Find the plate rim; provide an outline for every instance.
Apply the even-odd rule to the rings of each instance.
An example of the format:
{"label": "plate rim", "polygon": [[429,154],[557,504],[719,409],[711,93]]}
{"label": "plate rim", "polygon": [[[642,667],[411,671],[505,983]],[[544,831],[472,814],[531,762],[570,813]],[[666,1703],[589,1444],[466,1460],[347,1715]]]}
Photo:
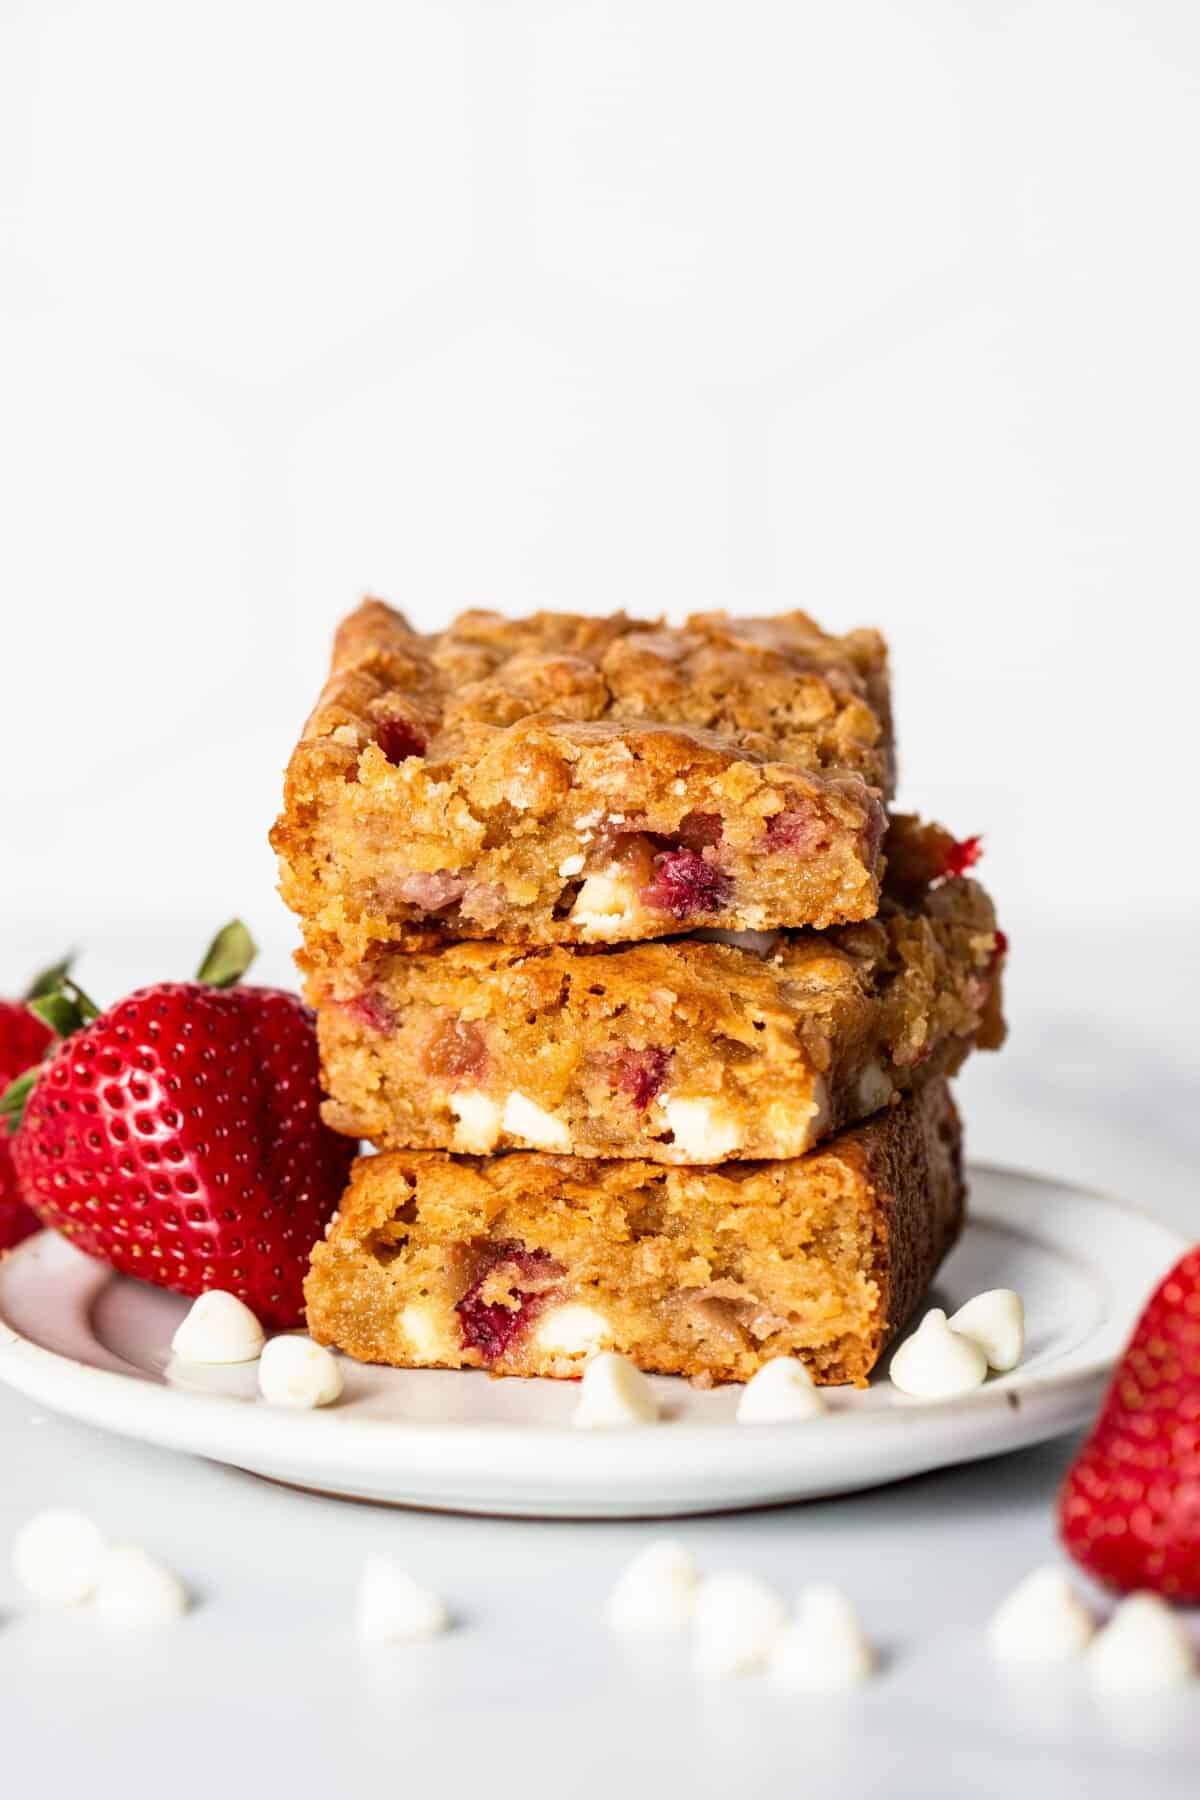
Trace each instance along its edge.
{"label": "plate rim", "polygon": [[[733,1421],[666,1421],[670,1435],[637,1431],[579,1432],[568,1423],[351,1417],[337,1408],[312,1412],[260,1407],[233,1396],[181,1390],[142,1374],[98,1367],[38,1343],[8,1322],[2,1284],[17,1262],[60,1234],[42,1231],[0,1259],[0,1380],[50,1409],[118,1434],[264,1474],[262,1440],[270,1432],[267,1457],[328,1478],[332,1458],[348,1471],[368,1465],[382,1480],[407,1474],[419,1487],[435,1475],[446,1490],[478,1475],[478,1445],[486,1441],[492,1454],[486,1480],[494,1494],[527,1477],[529,1460],[540,1449],[556,1452],[537,1472],[545,1496],[586,1482],[594,1485],[597,1505],[627,1484],[645,1480],[649,1466],[670,1446],[680,1476],[712,1446],[717,1433],[747,1430]],[[920,1404],[919,1413],[931,1439],[943,1440],[965,1416],[987,1432],[996,1413],[1014,1420],[1024,1412],[1027,1435],[971,1451],[969,1458],[933,1458],[925,1467],[1002,1452],[1071,1429],[1094,1406],[1117,1358],[1103,1354],[1064,1374],[1051,1370],[1014,1384],[1007,1376],[966,1396]],[[1163,1273],[1192,1243],[1182,1231],[1140,1206],[1075,1182],[995,1163],[971,1163],[968,1173],[1059,1191],[1123,1214],[1163,1239]],[[899,1406],[866,1412],[839,1408],[806,1425],[805,1442],[816,1432],[830,1446],[836,1433],[867,1428],[881,1445],[910,1429],[915,1409]],[[796,1427],[784,1421],[753,1428],[764,1489],[795,1472]],[[1002,1213],[984,1205],[967,1220],[1005,1227]],[[97,1261],[97,1295],[112,1282],[126,1279]],[[868,1475],[864,1487],[895,1477]],[[481,1503],[463,1510],[496,1510]],[[410,1498],[400,1504],[438,1504]]]}

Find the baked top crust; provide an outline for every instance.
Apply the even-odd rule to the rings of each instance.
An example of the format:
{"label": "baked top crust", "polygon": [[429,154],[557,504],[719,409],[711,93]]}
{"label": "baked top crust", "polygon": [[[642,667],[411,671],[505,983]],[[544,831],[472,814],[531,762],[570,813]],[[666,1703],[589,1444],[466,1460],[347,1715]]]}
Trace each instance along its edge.
{"label": "baked top crust", "polygon": [[761,621],[702,614],[678,629],[626,618],[541,613],[523,621],[469,612],[443,633],[422,637],[384,603],[368,600],[338,630],[332,674],[288,766],[284,811],[273,832],[285,898],[302,919],[310,949],[357,957],[381,941],[416,945],[435,937],[496,938],[518,943],[633,941],[707,925],[736,929],[825,925],[872,916],[878,904],[887,793],[894,777],[886,650],[874,631],[829,637],[801,612]]}
{"label": "baked top crust", "polygon": [[686,1375],[700,1381],[745,1380],[774,1355],[800,1355],[820,1383],[862,1383],[917,1304],[960,1229],[964,1196],[959,1123],[946,1082],[933,1079],[891,1110],[795,1160],[682,1169],[638,1161],[595,1161],[526,1153],[479,1160],[432,1152],[392,1152],[360,1160],[326,1240],[315,1248],[306,1290],[309,1331],[361,1359],[404,1366],[486,1367],[496,1374],[574,1376],[597,1348],[618,1348],[647,1370]]}
{"label": "baked top crust", "polygon": [[[309,744],[329,739],[345,747],[356,727],[365,732],[357,747],[372,739],[382,721],[401,721],[432,766],[475,759],[496,731],[518,731],[529,719],[561,727],[594,726],[596,738],[657,725],[764,760],[790,762],[803,770],[854,770],[886,794],[892,790],[890,695],[885,642],[873,629],[831,636],[800,610],[760,619],[735,619],[720,613],[692,615],[681,628],[615,614],[606,617],[544,612],[520,620],[481,610],[463,613],[443,632],[425,635],[413,631],[403,614],[380,600],[368,599],[343,622],[336,635],[330,678],[303,734]],[[664,770],[670,770],[669,744],[664,746]]]}

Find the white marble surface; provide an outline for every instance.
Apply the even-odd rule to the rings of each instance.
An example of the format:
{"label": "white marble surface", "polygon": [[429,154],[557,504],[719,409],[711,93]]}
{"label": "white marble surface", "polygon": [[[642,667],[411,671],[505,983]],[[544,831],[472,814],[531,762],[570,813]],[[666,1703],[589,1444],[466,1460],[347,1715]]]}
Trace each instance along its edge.
{"label": "white marble surface", "polygon": [[[144,1543],[182,1571],[198,1594],[194,1614],[156,1638],[113,1642],[90,1616],[31,1615],[5,1567],[0,1570],[0,1745],[6,1770],[47,1793],[209,1796],[217,1784],[303,1796],[387,1791],[591,1796],[669,1792],[903,1796],[931,1800],[1052,1793],[1059,1800],[1191,1796],[1200,1749],[1200,1688],[1160,1705],[1097,1703],[1078,1670],[1016,1684],[989,1663],[981,1633],[991,1609],[1025,1571],[1054,1555],[1051,1504],[1072,1447],[1064,1443],[853,1497],[756,1514],[684,1521],[670,1528],[710,1567],[748,1567],[791,1593],[815,1577],[845,1585],[886,1652],[882,1677],[867,1690],[835,1702],[798,1701],[757,1681],[699,1686],[681,1645],[628,1647],[605,1633],[601,1602],[623,1565],[662,1525],[525,1523],[397,1513],[300,1494],[63,1423],[0,1390],[0,1544],[36,1508],[58,1501],[87,1506],[114,1535]],[[1103,1186],[1196,1231],[1195,977],[1182,933],[1131,948],[1049,932],[1025,936],[1013,958],[1014,1038],[1002,1058],[978,1059],[962,1085],[974,1153]],[[366,1653],[351,1635],[355,1581],[368,1550],[389,1549],[450,1600],[460,1624],[449,1637],[424,1646]],[[88,976],[104,995],[180,954],[189,932],[100,931]],[[46,921],[10,936],[0,970],[42,945]],[[283,937],[264,956],[266,974],[285,970]]]}

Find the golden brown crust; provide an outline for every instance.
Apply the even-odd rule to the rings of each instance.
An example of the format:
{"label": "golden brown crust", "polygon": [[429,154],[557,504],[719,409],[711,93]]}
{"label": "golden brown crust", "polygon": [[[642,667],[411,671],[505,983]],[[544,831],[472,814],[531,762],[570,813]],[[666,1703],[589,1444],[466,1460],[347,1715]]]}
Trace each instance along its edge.
{"label": "golden brown crust", "polygon": [[[631,941],[707,924],[737,929],[826,924],[871,916],[877,904],[884,798],[893,780],[886,647],[873,631],[828,637],[802,612],[756,621],[701,614],[679,629],[630,619],[542,613],[518,622],[487,613],[467,613],[444,633],[421,637],[393,609],[369,600],[338,631],[332,673],[288,767],[284,812],[273,831],[287,901],[299,913],[313,954],[361,956],[373,943],[417,938],[431,928],[446,936],[529,942]],[[613,874],[621,873],[623,902],[599,905],[583,891],[589,874]]]}
{"label": "golden brown crust", "polygon": [[722,613],[692,615],[681,628],[616,614],[605,617],[542,612],[520,620],[477,609],[459,616],[444,633],[414,633],[401,612],[370,598],[343,621],[336,634],[330,679],[303,733],[305,741],[323,740],[345,723],[374,726],[382,716],[405,716],[426,740],[429,761],[449,762],[472,726],[509,727],[531,718],[634,726],[651,722],[703,734],[760,760],[792,762],[809,769],[855,770],[884,792],[891,790],[891,717],[886,645],[875,630],[830,635],[799,610],[760,619],[736,619]]}
{"label": "golden brown crust", "polygon": [[945,1082],[927,1082],[891,1111],[796,1160],[686,1170],[630,1160],[603,1162],[521,1153],[490,1159],[457,1158],[434,1152],[394,1152],[361,1160],[326,1241],[315,1249],[306,1294],[311,1335],[361,1359],[405,1366],[488,1367],[494,1374],[578,1375],[585,1356],[603,1345],[623,1351],[645,1369],[706,1381],[744,1380],[775,1355],[800,1355],[820,1383],[862,1383],[913,1310],[961,1227],[963,1192],[959,1122]]}
{"label": "golden brown crust", "polygon": [[550,1147],[581,1156],[636,1156],[674,1164],[793,1156],[893,1101],[920,1074],[955,1071],[981,1032],[994,1041],[1000,956],[991,900],[973,880],[953,879],[887,902],[878,919],[859,925],[763,938],[754,949],[686,938],[603,950],[519,949],[488,943],[457,944],[429,954],[386,953],[366,962],[312,973],[307,996],[316,1007],[331,1126],[384,1147],[484,1151]]}

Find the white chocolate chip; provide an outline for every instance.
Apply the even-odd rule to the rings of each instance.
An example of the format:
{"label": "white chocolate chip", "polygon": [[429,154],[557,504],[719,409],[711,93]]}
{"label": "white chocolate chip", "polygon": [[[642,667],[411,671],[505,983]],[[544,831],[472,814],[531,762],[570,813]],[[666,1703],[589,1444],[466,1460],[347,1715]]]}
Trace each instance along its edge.
{"label": "white chocolate chip", "polygon": [[569,922],[577,927],[591,939],[603,939],[615,936],[634,922],[639,909],[637,891],[629,878],[616,872],[590,874],[582,885],[569,914]]}
{"label": "white chocolate chip", "polygon": [[870,1062],[863,1067],[857,1078],[856,1093],[858,1106],[864,1116],[871,1114],[887,1106],[894,1092],[894,1083],[878,1062]]}
{"label": "white chocolate chip", "polygon": [[999,1372],[1007,1372],[1016,1367],[1024,1351],[1024,1307],[1020,1297],[1014,1290],[998,1289],[984,1292],[971,1299],[948,1320],[951,1329],[976,1341],[986,1356],[990,1367]]}
{"label": "white chocolate chip", "polygon": [[695,1598],[696,1643],[693,1663],[699,1674],[715,1677],[740,1676],[766,1665],[787,1616],[785,1604],[776,1592],[753,1576],[727,1572],[702,1581]]}
{"label": "white chocolate chip", "polygon": [[682,1545],[672,1540],[663,1540],[647,1545],[627,1567],[611,1593],[607,1606],[607,1621],[614,1630],[631,1633],[681,1631],[691,1624],[700,1576],[694,1560]]}
{"label": "white chocolate chip", "polygon": [[1190,1679],[1196,1670],[1196,1653],[1184,1623],[1158,1595],[1138,1592],[1123,1600],[1087,1651],[1090,1675],[1101,1686],[1111,1691],[1142,1691],[1176,1685]]}
{"label": "white chocolate chip", "polygon": [[418,1301],[411,1301],[402,1309],[399,1320],[399,1330],[405,1341],[407,1353],[425,1363],[437,1362],[455,1354],[457,1346],[447,1343],[447,1335],[436,1311],[432,1305]]}
{"label": "white chocolate chip", "polygon": [[737,1406],[736,1417],[739,1423],[754,1424],[806,1420],[825,1414],[827,1409],[803,1363],[792,1357],[777,1357],[763,1365],[745,1386]]}
{"label": "white chocolate chip", "polygon": [[595,1309],[582,1303],[571,1302],[550,1308],[537,1321],[531,1336],[531,1348],[541,1353],[566,1356],[590,1356],[603,1349],[611,1334],[607,1320]]}
{"label": "white chocolate chip", "polygon": [[816,1584],[803,1591],[799,1599],[796,1618],[779,1636],[771,1660],[771,1676],[780,1683],[800,1692],[817,1693],[844,1691],[859,1685],[872,1676],[877,1657],[847,1596],[830,1584]]}
{"label": "white chocolate chip", "polygon": [[447,1608],[440,1598],[417,1582],[401,1565],[388,1555],[373,1552],[366,1560],[360,1583],[357,1613],[357,1629],[360,1640],[371,1645],[382,1645],[430,1637],[446,1631],[449,1621]]}
{"label": "white chocolate chip", "polygon": [[255,1361],[261,1354],[265,1340],[263,1329],[255,1314],[237,1296],[222,1290],[211,1290],[198,1297],[174,1334],[171,1347],[174,1354],[183,1360],[198,1364],[235,1364]]}
{"label": "white chocolate chip", "polygon": [[340,1396],[343,1386],[342,1372],[337,1360],[330,1351],[307,1337],[286,1335],[271,1339],[264,1348],[259,1364],[259,1387],[263,1398],[272,1404],[299,1409],[310,1409],[330,1404]]}
{"label": "white chocolate chip", "polygon": [[682,797],[686,794],[686,783],[681,779],[676,779],[672,785],[672,791],[675,796]]}
{"label": "white chocolate chip", "polygon": [[813,1077],[811,1095],[807,1100],[775,1100],[766,1107],[766,1127],[775,1145],[772,1154],[781,1157],[798,1156],[815,1143],[826,1129],[829,1122],[828,1088],[824,1078],[818,1075]]}
{"label": "white chocolate chip", "polygon": [[720,928],[700,928],[690,935],[696,940],[717,943],[741,950],[765,960],[774,950],[782,935],[780,931],[755,931]]}
{"label": "white chocolate chip", "polygon": [[127,1628],[150,1628],[185,1614],[189,1603],[187,1590],[178,1575],[136,1546],[121,1546],[106,1551],[101,1563],[95,1593],[95,1609],[106,1624]]}
{"label": "white chocolate chip", "polygon": [[464,1089],[448,1096],[448,1107],[458,1122],[453,1135],[452,1149],[461,1153],[487,1155],[494,1149],[501,1132],[502,1114],[498,1103],[481,1090]]}
{"label": "white chocolate chip", "polygon": [[943,1309],[932,1309],[925,1316],[917,1330],[901,1344],[892,1357],[890,1375],[893,1385],[906,1395],[929,1400],[941,1400],[965,1394],[982,1384],[987,1374],[987,1356],[976,1342],[950,1329]]}
{"label": "white chocolate chip", "polygon": [[558,868],[559,878],[568,879],[582,873],[585,860],[582,854],[572,854],[563,859]]}
{"label": "white chocolate chip", "polygon": [[987,1630],[991,1650],[1001,1660],[1013,1663],[1059,1663],[1081,1654],[1095,1633],[1097,1620],[1078,1594],[1065,1571],[1056,1565],[1037,1569],[1024,1578],[999,1606]]}
{"label": "white chocolate chip", "polygon": [[646,1425],[657,1421],[659,1414],[657,1400],[646,1376],[625,1356],[611,1351],[602,1351],[588,1362],[583,1373],[580,1399],[573,1418],[574,1426],[585,1429],[604,1429]]}
{"label": "white chocolate chip", "polygon": [[509,1135],[521,1137],[541,1150],[556,1152],[569,1152],[572,1146],[571,1132],[562,1120],[547,1112],[518,1090],[510,1092],[504,1104],[502,1119],[503,1128]]}
{"label": "white chocolate chip", "polygon": [[94,1591],[105,1546],[100,1530],[87,1515],[69,1509],[49,1509],[34,1516],[18,1532],[12,1550],[12,1566],[20,1584],[41,1601],[61,1605],[78,1604],[88,1599]]}
{"label": "white chocolate chip", "polygon": [[671,1096],[659,1103],[668,1127],[673,1134],[673,1149],[694,1164],[722,1163],[743,1142],[741,1128],[727,1111],[709,1099]]}

